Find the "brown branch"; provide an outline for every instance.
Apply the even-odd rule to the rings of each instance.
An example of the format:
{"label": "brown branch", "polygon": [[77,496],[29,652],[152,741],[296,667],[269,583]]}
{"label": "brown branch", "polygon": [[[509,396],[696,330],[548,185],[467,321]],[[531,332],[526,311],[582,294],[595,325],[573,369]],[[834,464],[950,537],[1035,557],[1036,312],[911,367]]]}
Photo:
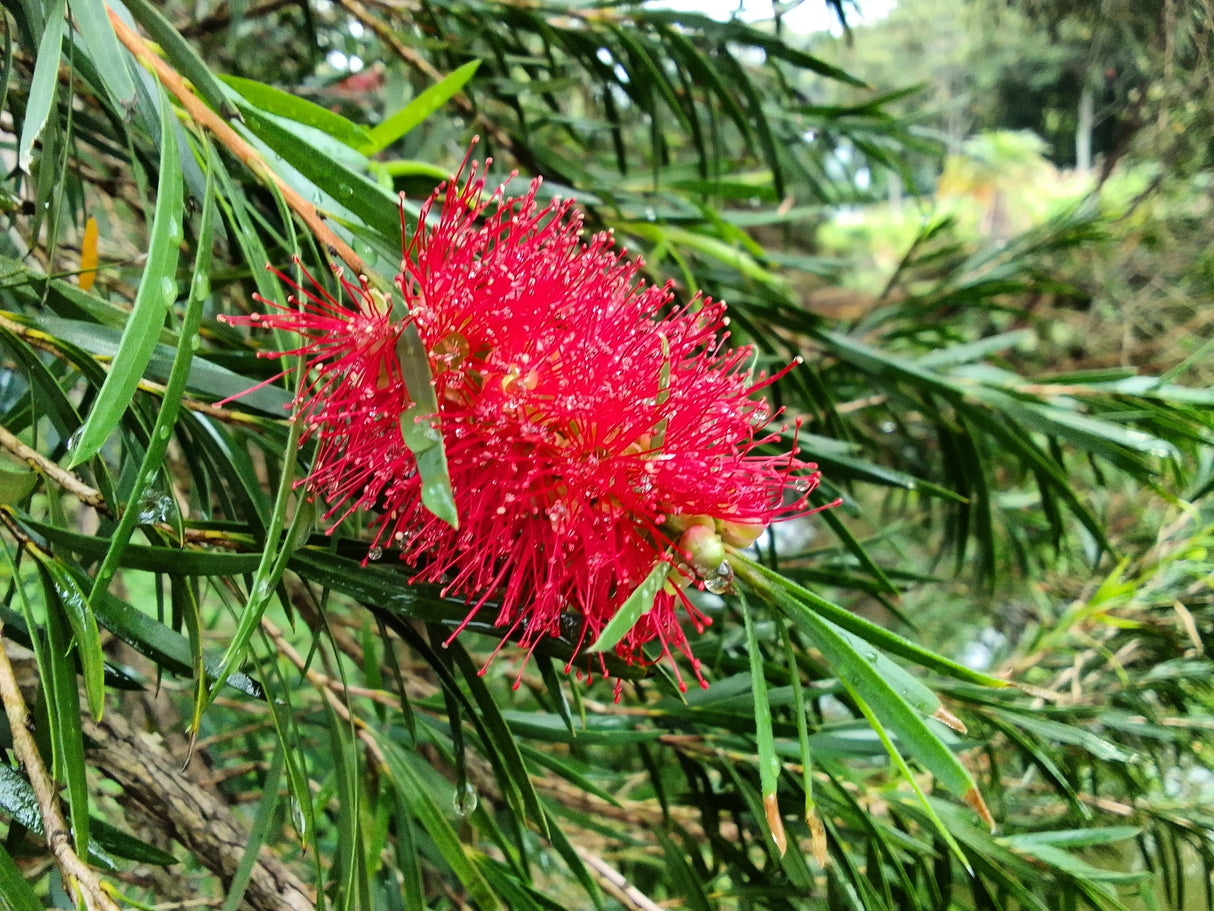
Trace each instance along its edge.
{"label": "brown branch", "polygon": [[64,882],[74,886],[85,907],[94,911],[121,911],[109,894],[95,871],[81,860],[73,848],[67,824],[59,808],[57,791],[43,762],[31,733],[29,713],[3,642],[3,624],[0,622],[0,697],[7,715],[12,737],[14,754],[24,767],[36,797],[47,843],[54,856]]}
{"label": "brown branch", "polygon": [[[169,835],[182,843],[199,862],[229,884],[233,878],[248,843],[249,833],[241,826],[229,807],[205,787],[180,773],[180,760],[170,755],[159,737],[135,730],[120,713],[110,712],[102,722],[83,719],[85,738],[93,743],[87,752],[94,766],[121,786],[123,801],[136,806]],[[267,846],[263,846],[253,867],[244,897],[244,905],[258,911],[315,911],[316,895]]]}
{"label": "brown branch", "polygon": [[661,907],[642,893],[617,870],[600,857],[575,843],[574,849],[585,865],[591,870],[595,877],[611,895],[625,907],[634,911],[662,911]]}
{"label": "brown branch", "polygon": [[4,426],[0,424],[0,447],[7,450],[34,470],[55,481],[58,485],[84,503],[106,514],[111,512],[101,493],[86,484],[78,477],[27,445],[14,435]]}
{"label": "brown branch", "polygon": [[[180,404],[188,410],[202,414],[224,423],[256,428],[260,427],[262,419],[249,414],[209,404],[187,396],[183,396]],[[139,381],[138,388],[163,399],[167,388],[164,385],[144,378]]]}
{"label": "brown branch", "polygon": [[385,767],[387,763],[382,751],[364,722],[351,712],[347,704],[338,693],[346,694],[350,692],[341,681],[321,673],[312,668],[287,640],[281,631],[268,619],[262,618],[261,627],[273,641],[277,652],[287,658],[325,698],[339,719],[346,724],[352,724],[355,728],[358,737],[370,754],[381,767]]}
{"label": "brown branch", "polygon": [[139,35],[129,28],[117,14],[107,6],[109,18],[118,38],[139,61],[154,73],[161,83],[179,102],[195,123],[208,131],[256,175],[275,185],[289,207],[296,213],[318,240],[331,249],[358,275],[366,274],[367,269],[360,257],[328,227],[313,205],[285,183],[270,167],[256,150],[237,134],[233,128],[190,90],[177,72],[151,50]]}
{"label": "brown branch", "polygon": [[[86,484],[77,476],[30,447],[15,436],[4,426],[0,424],[0,448],[7,450],[34,470],[56,482],[59,486],[85,504],[108,516],[115,516],[114,511],[98,490]],[[233,550],[240,549],[246,542],[234,540],[226,532],[209,529],[186,528],[182,530],[182,542],[211,545]],[[11,509],[0,510],[0,519],[23,543],[27,538],[12,524]],[[175,537],[178,533],[177,529],[167,522],[155,523],[154,527]]]}
{"label": "brown branch", "polygon": [[[9,318],[4,313],[0,313],[0,327],[20,338],[32,347],[46,352],[61,360],[67,360],[62,349],[53,338],[43,331]],[[187,396],[182,398],[182,405],[188,410],[203,414],[225,423],[258,427],[260,419],[248,414],[206,403]],[[163,399],[166,386],[144,378],[139,381],[139,388]],[[107,370],[109,365],[105,359],[94,358]]]}

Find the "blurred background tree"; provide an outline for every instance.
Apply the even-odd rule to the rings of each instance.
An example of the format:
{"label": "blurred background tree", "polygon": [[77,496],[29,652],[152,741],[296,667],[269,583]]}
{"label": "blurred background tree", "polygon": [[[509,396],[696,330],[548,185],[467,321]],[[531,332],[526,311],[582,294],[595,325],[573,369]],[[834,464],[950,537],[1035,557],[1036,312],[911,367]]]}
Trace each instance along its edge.
{"label": "blurred background tree", "polygon": [[[903,1],[891,10],[813,2],[680,11],[677,4],[337,1],[184,3],[5,0],[0,135],[5,162],[0,249],[0,521],[4,585],[0,741],[0,907],[449,908],[1209,909],[1212,899],[1211,493],[1214,92],[1210,3]],[[291,492],[313,455],[283,418],[288,380],[224,401],[282,368],[256,355],[279,344],[218,321],[284,298],[265,263],[326,275],[330,256],[388,279],[401,259],[397,191],[415,205],[458,165],[475,133],[496,174],[543,175],[545,192],[572,196],[684,301],[696,288],[729,301],[734,341],[754,344],[763,369],[806,360],[773,390],[826,475],[819,500],[843,505],[761,539],[748,580],[768,605],[704,598],[715,624],[692,643],[711,686],[685,695],[662,671],[628,681],[621,699],[560,673],[572,647],[559,639],[524,670],[509,648],[478,675],[503,633],[482,622],[442,649],[468,605],[414,584],[390,552],[371,562],[361,516],[327,530]],[[982,792],[997,826],[980,819],[968,782]],[[968,730],[919,721],[907,703]]]}

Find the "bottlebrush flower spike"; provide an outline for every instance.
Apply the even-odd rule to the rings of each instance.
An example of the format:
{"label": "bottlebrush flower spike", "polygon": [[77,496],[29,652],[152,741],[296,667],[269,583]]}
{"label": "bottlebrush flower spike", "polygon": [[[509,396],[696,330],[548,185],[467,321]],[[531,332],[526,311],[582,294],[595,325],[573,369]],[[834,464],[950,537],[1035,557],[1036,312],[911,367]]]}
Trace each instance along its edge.
{"label": "bottlebrush flower spike", "polygon": [[[582,216],[569,200],[537,204],[538,179],[518,198],[487,191],[483,171],[468,161],[431,196],[407,245],[396,285],[429,355],[460,528],[453,528],[423,508],[415,459],[403,442],[400,418],[410,405],[396,352],[403,325],[384,296],[337,273],[349,306],[320,288],[296,286],[292,306],[230,321],[293,331],[304,341],[290,353],[304,355],[311,376],[295,404],[317,451],[305,487],[329,503],[326,519],[335,525],[359,508],[379,513],[373,548],[394,547],[415,570],[413,580],[440,583],[446,592],[467,598],[470,618],[491,601],[497,605],[496,623],[529,650],[576,619],[580,648],[592,644],[630,594],[662,561],[671,564],[670,579],[614,650],[629,664],[687,655],[701,685],[705,685],[680,623],[681,612],[698,632],[710,622],[682,592],[688,581],[721,591],[729,582],[723,545],[746,546],[775,520],[805,515],[819,473],[793,451],[779,456],[758,455],[757,448],[779,438],[764,431],[773,413],[755,394],[779,377],[749,376],[750,347],[725,348],[725,307],[705,297],[674,308],[671,289],[649,285],[639,275],[641,264],[616,248],[608,232],[583,241]],[[658,654],[646,655],[644,647],[656,640]]]}

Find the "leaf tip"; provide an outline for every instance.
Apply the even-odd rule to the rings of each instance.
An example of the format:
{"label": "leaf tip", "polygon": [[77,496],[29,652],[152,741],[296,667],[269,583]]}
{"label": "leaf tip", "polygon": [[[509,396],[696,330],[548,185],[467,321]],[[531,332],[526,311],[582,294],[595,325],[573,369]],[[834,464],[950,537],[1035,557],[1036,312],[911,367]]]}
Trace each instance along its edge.
{"label": "leaf tip", "polygon": [[990,829],[993,834],[996,828],[995,821],[981,794],[976,787],[968,790],[963,796],[964,802],[973,809]]}
{"label": "leaf tip", "polygon": [[772,839],[781,857],[787,852],[787,838],[782,818],[779,811],[776,793],[772,792],[763,796],[765,815]]}
{"label": "leaf tip", "polygon": [[962,721],[950,711],[941,705],[937,708],[932,717],[941,722],[953,730],[961,734],[966,734],[968,729]]}
{"label": "leaf tip", "polygon": [[806,815],[806,821],[810,830],[810,836],[811,854],[820,868],[825,868],[829,862],[825,828],[821,819],[812,806],[807,808]]}

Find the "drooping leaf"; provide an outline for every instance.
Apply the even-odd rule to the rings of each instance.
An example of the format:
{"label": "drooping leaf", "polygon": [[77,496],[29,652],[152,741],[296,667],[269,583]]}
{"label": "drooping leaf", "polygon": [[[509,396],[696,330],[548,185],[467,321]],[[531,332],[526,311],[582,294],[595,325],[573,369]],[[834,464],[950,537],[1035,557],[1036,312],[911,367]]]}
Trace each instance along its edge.
{"label": "drooping leaf", "polygon": [[183,232],[182,174],[177,159],[176,119],[166,96],[161,95],[161,135],[160,180],[147,260],[133,307],[107,377],[73,448],[70,465],[78,466],[95,455],[118,424],[132,397],[152,355],[168,310],[177,300],[178,290],[176,272]]}

